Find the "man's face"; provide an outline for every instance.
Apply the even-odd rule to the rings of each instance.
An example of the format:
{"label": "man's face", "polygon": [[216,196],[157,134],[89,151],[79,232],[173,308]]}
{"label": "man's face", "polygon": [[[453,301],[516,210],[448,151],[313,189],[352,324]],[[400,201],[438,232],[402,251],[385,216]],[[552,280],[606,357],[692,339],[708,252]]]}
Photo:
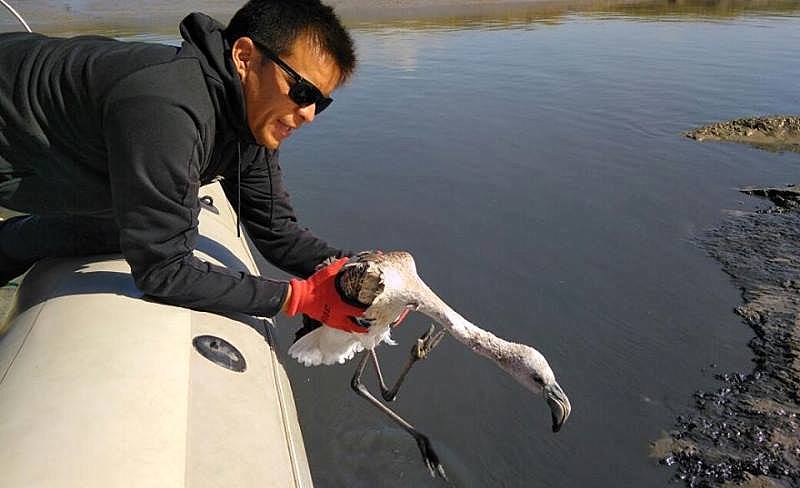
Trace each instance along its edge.
{"label": "man's face", "polygon": [[[293,131],[314,120],[315,114],[315,104],[300,108],[288,95],[289,90],[294,82],[288,74],[268,58],[262,55],[249,38],[239,38],[231,49],[234,63],[242,81],[248,124],[257,142],[272,150],[278,148],[282,141],[290,136]],[[331,57],[323,53],[304,37],[300,37],[294,42],[290,54],[280,58],[301,76],[313,84],[326,96],[330,96],[339,81],[340,71]]]}

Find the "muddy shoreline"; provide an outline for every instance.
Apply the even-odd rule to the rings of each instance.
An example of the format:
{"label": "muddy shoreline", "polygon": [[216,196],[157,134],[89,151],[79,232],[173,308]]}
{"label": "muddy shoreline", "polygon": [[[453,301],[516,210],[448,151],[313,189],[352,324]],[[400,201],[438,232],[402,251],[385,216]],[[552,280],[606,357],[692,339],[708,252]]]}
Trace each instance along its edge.
{"label": "muddy shoreline", "polygon": [[686,137],[699,141],[722,141],[744,143],[764,150],[776,152],[789,151],[800,153],[800,116],[788,115],[773,115],[757,117],[743,118],[707,125],[684,133]]}
{"label": "muddy shoreline", "polygon": [[[755,212],[738,212],[731,215],[718,227],[706,233],[696,242],[719,262],[742,292],[743,303],[734,311],[756,334],[749,345],[754,354],[754,369],[747,372],[720,372],[715,375],[721,386],[712,392],[698,391],[693,395],[693,409],[677,418],[674,429],[653,444],[653,454],[665,465],[675,467],[677,479],[692,487],[715,486],[785,487],[800,485],[800,313],[800,185],[778,188],[744,188],[741,192],[769,199],[774,205]],[[770,150],[783,150],[794,145],[792,127],[783,116],[768,118],[739,119],[702,128],[684,135],[691,137],[751,143],[752,130],[759,131],[759,148]]]}

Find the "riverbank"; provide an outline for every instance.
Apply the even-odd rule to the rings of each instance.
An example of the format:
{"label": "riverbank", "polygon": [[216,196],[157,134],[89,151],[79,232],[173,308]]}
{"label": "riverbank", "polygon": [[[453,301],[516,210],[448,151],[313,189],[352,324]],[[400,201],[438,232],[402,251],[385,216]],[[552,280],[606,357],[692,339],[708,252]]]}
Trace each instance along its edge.
{"label": "riverbank", "polygon": [[[694,19],[729,19],[741,16],[767,13],[779,15],[799,11],[800,7],[795,0],[732,0],[710,3],[704,0],[375,0],[328,0],[345,23],[352,28],[369,28],[399,25],[412,28],[429,27],[453,28],[486,23],[497,25],[563,22],[570,15],[592,16],[679,17]],[[150,0],[133,3],[120,0],[55,0],[47,2],[35,2],[19,5],[18,9],[35,31],[51,35],[65,36],[94,33],[112,34],[118,37],[131,37],[143,32],[177,37],[177,25],[189,12],[202,11],[224,23],[243,4],[244,0],[178,0],[171,2],[157,2]],[[0,32],[20,29],[18,22],[11,15],[0,15]]]}
{"label": "riverbank", "polygon": [[[742,290],[743,303],[734,310],[756,335],[749,344],[754,354],[754,370],[747,372],[720,372],[715,375],[722,385],[714,392],[695,391],[693,411],[677,417],[675,429],[654,444],[653,453],[663,464],[677,467],[676,476],[690,486],[732,486],[737,483],[755,487],[795,487],[800,481],[800,313],[800,187],[790,185],[782,188],[744,188],[741,192],[769,199],[775,205],[755,212],[735,212],[717,228],[706,233],[697,243],[719,262],[736,286]],[[794,144],[789,139],[794,136],[792,117],[761,117],[714,124],[685,134],[696,139],[727,140],[752,144],[754,138],[761,149],[780,150]]]}

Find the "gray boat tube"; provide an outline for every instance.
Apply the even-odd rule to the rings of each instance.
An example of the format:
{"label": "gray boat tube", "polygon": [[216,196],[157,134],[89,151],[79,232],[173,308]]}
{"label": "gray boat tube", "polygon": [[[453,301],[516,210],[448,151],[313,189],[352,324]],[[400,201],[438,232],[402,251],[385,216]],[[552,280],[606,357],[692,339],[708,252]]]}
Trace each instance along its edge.
{"label": "gray boat tube", "polygon": [[[134,285],[128,265],[119,254],[86,258],[50,259],[38,263],[22,280],[5,321],[0,326],[0,460],[1,485],[11,487],[37,486],[99,488],[130,486],[211,488],[220,486],[302,488],[313,486],[289,380],[275,351],[270,321],[241,314],[218,315],[148,301]],[[236,217],[218,182],[201,188],[200,238],[196,254],[205,261],[256,274],[257,267],[243,237],[236,237]]]}

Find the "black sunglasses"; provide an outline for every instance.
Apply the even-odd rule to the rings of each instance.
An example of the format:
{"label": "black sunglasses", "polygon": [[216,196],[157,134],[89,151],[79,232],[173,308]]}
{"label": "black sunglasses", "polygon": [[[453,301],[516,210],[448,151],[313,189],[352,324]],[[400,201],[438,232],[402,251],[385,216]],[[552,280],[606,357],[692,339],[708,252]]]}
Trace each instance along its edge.
{"label": "black sunglasses", "polygon": [[290,89],[288,94],[292,101],[302,108],[315,104],[315,115],[319,114],[329,106],[333,102],[332,98],[324,96],[320,90],[312,83],[301,76],[293,69],[284,62],[274,52],[260,43],[253,41],[259,48],[261,52],[276,64],[291,77],[294,82]]}

